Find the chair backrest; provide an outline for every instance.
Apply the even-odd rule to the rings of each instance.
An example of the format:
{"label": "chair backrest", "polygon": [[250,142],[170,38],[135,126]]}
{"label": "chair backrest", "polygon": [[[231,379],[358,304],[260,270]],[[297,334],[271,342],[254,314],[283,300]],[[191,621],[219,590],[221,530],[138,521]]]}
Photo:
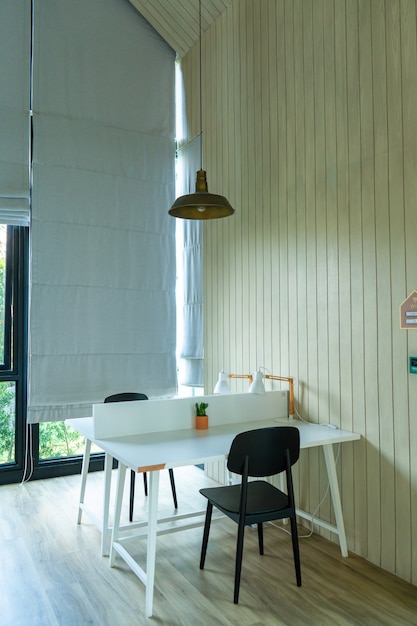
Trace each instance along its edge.
{"label": "chair backrest", "polygon": [[148,396],[146,394],[133,392],[122,392],[124,393],[119,393],[111,395],[105,398],[104,403],[115,402],[137,401],[140,400],[148,400]]}
{"label": "chair backrest", "polygon": [[246,457],[248,460],[248,476],[257,477],[273,476],[287,469],[287,450],[289,455],[290,467],[298,460],[300,449],[300,436],[297,428],[288,426],[279,426],[246,431],[238,434],[233,441],[229,453],[227,465],[229,470],[237,474],[243,475]]}

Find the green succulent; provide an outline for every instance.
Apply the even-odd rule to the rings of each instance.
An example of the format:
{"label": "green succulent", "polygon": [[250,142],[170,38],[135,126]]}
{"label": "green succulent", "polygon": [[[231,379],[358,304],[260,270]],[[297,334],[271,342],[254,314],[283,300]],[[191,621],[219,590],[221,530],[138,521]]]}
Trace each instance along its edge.
{"label": "green succulent", "polygon": [[206,415],[206,410],[209,405],[206,403],[202,402],[200,403],[195,403],[196,413],[197,416],[202,416]]}

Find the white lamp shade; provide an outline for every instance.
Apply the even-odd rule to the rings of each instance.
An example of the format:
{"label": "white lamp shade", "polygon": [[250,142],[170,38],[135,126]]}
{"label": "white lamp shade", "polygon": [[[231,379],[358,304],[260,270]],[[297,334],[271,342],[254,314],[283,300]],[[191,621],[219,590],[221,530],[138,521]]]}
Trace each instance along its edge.
{"label": "white lamp shade", "polygon": [[225,395],[230,394],[230,389],[227,381],[228,377],[226,373],[223,371],[219,373],[219,377],[213,391],[214,394]]}
{"label": "white lamp shade", "polygon": [[266,393],[265,392],[265,388],[263,382],[264,375],[258,370],[254,375],[252,384],[251,384],[249,389],[249,393],[262,394]]}

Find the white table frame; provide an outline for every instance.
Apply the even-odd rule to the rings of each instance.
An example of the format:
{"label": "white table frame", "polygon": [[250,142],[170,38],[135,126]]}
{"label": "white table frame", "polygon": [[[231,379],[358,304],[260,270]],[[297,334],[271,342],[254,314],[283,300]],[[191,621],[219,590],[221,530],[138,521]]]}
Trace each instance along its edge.
{"label": "white table frame", "polygon": [[[190,429],[111,438],[100,440],[94,439],[91,418],[82,418],[67,421],[71,426],[86,436],[86,449],[83,463],[78,520],[80,524],[82,511],[86,510],[84,500],[89,458],[92,441],[105,452],[105,490],[102,521],[93,518],[102,535],[101,547],[103,555],[108,553],[110,489],[112,458],[119,461],[113,527],[111,533],[110,566],[114,566],[116,553],[120,555],[146,587],[146,603],[145,610],[148,617],[152,615],[155,576],[156,542],[159,523],[201,515],[203,511],[170,517],[158,520],[159,474],[161,469],[165,469],[217,461],[225,461],[233,438],[237,433],[247,430],[269,426],[295,425],[300,431],[300,445],[302,449],[322,447],[324,455],[336,524],[331,524],[314,516],[314,523],[331,531],[338,536],[341,552],[344,557],[348,556],[347,544],[333,446],[339,443],[358,440],[361,435],[316,424],[295,421],[287,422],[272,420],[228,424],[211,428],[207,431],[197,431]],[[126,469],[147,473],[149,477],[148,490],[148,520],[143,522],[120,527],[120,521]],[[146,526],[147,548],[146,571],[136,562],[122,543],[125,538],[121,536],[124,530]],[[173,532],[203,524],[199,522],[169,529],[161,532]],[[296,510],[299,515],[311,520],[311,514]]]}

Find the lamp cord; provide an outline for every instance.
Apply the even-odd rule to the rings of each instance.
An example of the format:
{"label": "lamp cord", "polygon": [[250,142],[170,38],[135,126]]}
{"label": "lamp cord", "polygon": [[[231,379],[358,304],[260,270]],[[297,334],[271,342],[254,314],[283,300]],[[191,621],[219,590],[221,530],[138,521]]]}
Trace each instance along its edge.
{"label": "lamp cord", "polygon": [[[310,524],[311,522],[310,531],[306,534],[302,535],[298,535],[300,539],[305,538],[309,538],[312,536],[314,527],[314,520],[320,508],[326,499],[328,495],[330,488],[330,482],[328,482],[325,490],[324,494],[319,503],[311,515]],[[269,524],[277,528],[290,535],[291,535],[291,532],[282,526],[277,524],[274,522],[269,522]],[[339,458],[341,447],[340,442],[338,445],[338,449],[335,460],[335,464],[337,464]]]}

